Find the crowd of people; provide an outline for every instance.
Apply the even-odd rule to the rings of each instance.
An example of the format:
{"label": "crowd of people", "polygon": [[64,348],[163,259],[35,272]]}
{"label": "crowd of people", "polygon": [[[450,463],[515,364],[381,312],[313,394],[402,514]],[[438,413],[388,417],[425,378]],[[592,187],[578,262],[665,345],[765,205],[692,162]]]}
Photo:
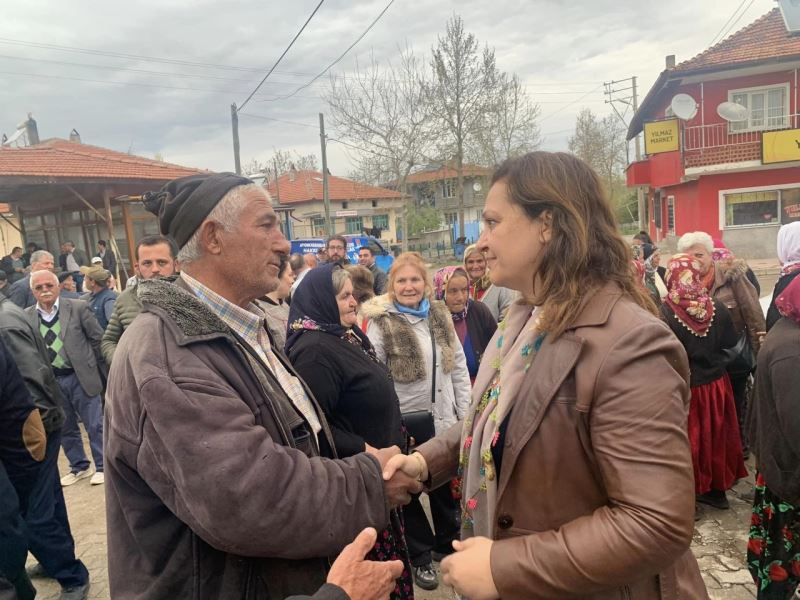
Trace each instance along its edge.
{"label": "crowd of people", "polygon": [[[800,580],[800,448],[797,444],[800,334],[800,222],[780,228],[777,251],[783,267],[766,322],[759,305],[758,281],[745,263],[703,231],[684,234],[668,261],[644,231],[629,245],[621,236],[597,175],[583,162],[569,154],[535,152],[500,165],[486,197],[481,238],[465,250],[462,263],[434,270],[416,253],[399,254],[386,274],[376,264],[374,247],[357,248],[357,264],[350,264],[346,238],[333,234],[317,254],[291,254],[266,191],[248,179],[230,174],[203,174],[177,179],[144,199],[162,232],[137,241],[133,279],[119,296],[108,283],[117,259],[103,242],[93,265],[69,242],[58,259],[39,247],[17,248],[1,262],[10,290],[0,298],[0,516],[0,588],[33,599],[32,577],[53,577],[67,600],[87,598],[90,574],[75,553],[62,488],[85,479],[105,485],[109,585],[112,598],[225,598],[406,599],[444,583],[469,600],[613,597],[668,600],[708,597],[689,543],[703,505],[727,509],[729,489],[748,474],[744,458],[752,451],[757,469],[747,561],[761,598],[788,598]],[[62,447],[70,470],[61,478],[56,467]],[[88,435],[91,459],[84,453],[79,421]],[[28,551],[39,565],[25,570]]]}

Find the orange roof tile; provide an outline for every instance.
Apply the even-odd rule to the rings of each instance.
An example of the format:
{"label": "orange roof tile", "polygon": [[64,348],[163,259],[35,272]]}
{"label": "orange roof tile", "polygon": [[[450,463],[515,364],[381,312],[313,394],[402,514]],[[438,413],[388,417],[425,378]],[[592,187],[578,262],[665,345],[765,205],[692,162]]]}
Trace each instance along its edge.
{"label": "orange roof tile", "polygon": [[0,203],[0,214],[4,214],[9,213],[11,212],[11,208],[9,204],[4,203]]}
{"label": "orange roof tile", "polygon": [[[281,204],[291,204],[323,199],[323,192],[322,173],[308,170],[302,170],[295,173],[293,182],[289,173],[281,175],[278,180],[277,191],[274,180],[266,187],[274,199],[278,190]],[[403,196],[398,192],[384,188],[373,186],[352,180],[328,175],[329,199],[333,201],[342,201],[366,199],[398,199]]]}
{"label": "orange roof tile", "polygon": [[[457,178],[457,170],[448,166],[443,166],[436,170],[425,170],[410,174],[406,181],[409,184],[448,179]],[[492,175],[492,169],[476,165],[464,165],[462,170],[464,176],[470,177],[471,176],[487,177]]]}
{"label": "orange roof tile", "polygon": [[716,67],[730,67],[742,64],[772,60],[776,61],[800,57],[800,36],[788,31],[779,8],[775,8],[754,22],[694,57],[677,65],[672,71],[676,73]]}
{"label": "orange roof tile", "polygon": [[4,176],[23,177],[63,178],[79,180],[96,179],[153,180],[165,181],[199,172],[200,170],[128,154],[90,145],[54,138],[34,146],[19,148],[0,147],[0,181]]}

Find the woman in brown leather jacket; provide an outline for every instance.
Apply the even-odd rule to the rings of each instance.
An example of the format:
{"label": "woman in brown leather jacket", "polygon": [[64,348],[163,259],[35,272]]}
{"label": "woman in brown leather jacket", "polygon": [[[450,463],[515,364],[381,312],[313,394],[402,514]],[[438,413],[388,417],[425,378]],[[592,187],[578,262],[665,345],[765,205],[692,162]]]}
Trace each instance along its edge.
{"label": "woman in brown leather jacket", "polygon": [[523,299],[513,304],[485,353],[473,390],[472,403],[463,421],[406,457],[392,457],[383,477],[401,469],[433,489],[458,473],[462,480],[462,541],[454,544],[456,552],[441,563],[444,581],[471,600],[555,598],[665,600],[708,598],[697,564],[689,549],[693,530],[694,496],[691,455],[686,430],[689,373],[685,351],[656,315],[653,303],[631,277],[630,258],[596,173],[576,157],[562,153],[536,152],[505,162],[494,175],[483,214],[485,226],[477,247],[485,254],[493,283],[519,291]]}

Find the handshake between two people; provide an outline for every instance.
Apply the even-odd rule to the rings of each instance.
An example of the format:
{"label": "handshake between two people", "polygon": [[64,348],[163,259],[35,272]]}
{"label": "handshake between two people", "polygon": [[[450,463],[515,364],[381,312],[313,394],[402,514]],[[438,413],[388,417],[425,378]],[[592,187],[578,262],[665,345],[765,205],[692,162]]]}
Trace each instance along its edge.
{"label": "handshake between two people", "polygon": [[402,454],[398,446],[392,446],[387,448],[377,449],[367,445],[366,452],[373,455],[379,461],[385,483],[385,489],[387,500],[392,507],[407,505],[411,500],[411,494],[422,492],[423,486],[422,482],[427,479],[427,468],[421,454],[415,453],[409,456]]}

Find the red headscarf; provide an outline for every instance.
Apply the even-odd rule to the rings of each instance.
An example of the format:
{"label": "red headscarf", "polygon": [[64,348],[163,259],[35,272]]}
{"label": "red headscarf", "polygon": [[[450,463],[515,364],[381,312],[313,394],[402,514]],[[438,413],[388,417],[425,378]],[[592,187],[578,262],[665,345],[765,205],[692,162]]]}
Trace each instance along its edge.
{"label": "red headscarf", "polygon": [[727,247],[722,240],[717,238],[713,238],[713,244],[714,248],[712,253],[712,257],[714,261],[728,260],[734,258],[733,254]]}
{"label": "red headscarf", "polygon": [[775,304],[780,314],[794,321],[800,326],[800,277],[795,277],[792,281],[775,300]]}
{"label": "red headscarf", "polygon": [[677,319],[692,333],[700,337],[705,337],[712,323],[714,314],[714,304],[706,288],[701,284],[698,264],[693,258],[686,254],[675,254],[667,266],[666,283],[668,291],[665,301],[672,309]]}

